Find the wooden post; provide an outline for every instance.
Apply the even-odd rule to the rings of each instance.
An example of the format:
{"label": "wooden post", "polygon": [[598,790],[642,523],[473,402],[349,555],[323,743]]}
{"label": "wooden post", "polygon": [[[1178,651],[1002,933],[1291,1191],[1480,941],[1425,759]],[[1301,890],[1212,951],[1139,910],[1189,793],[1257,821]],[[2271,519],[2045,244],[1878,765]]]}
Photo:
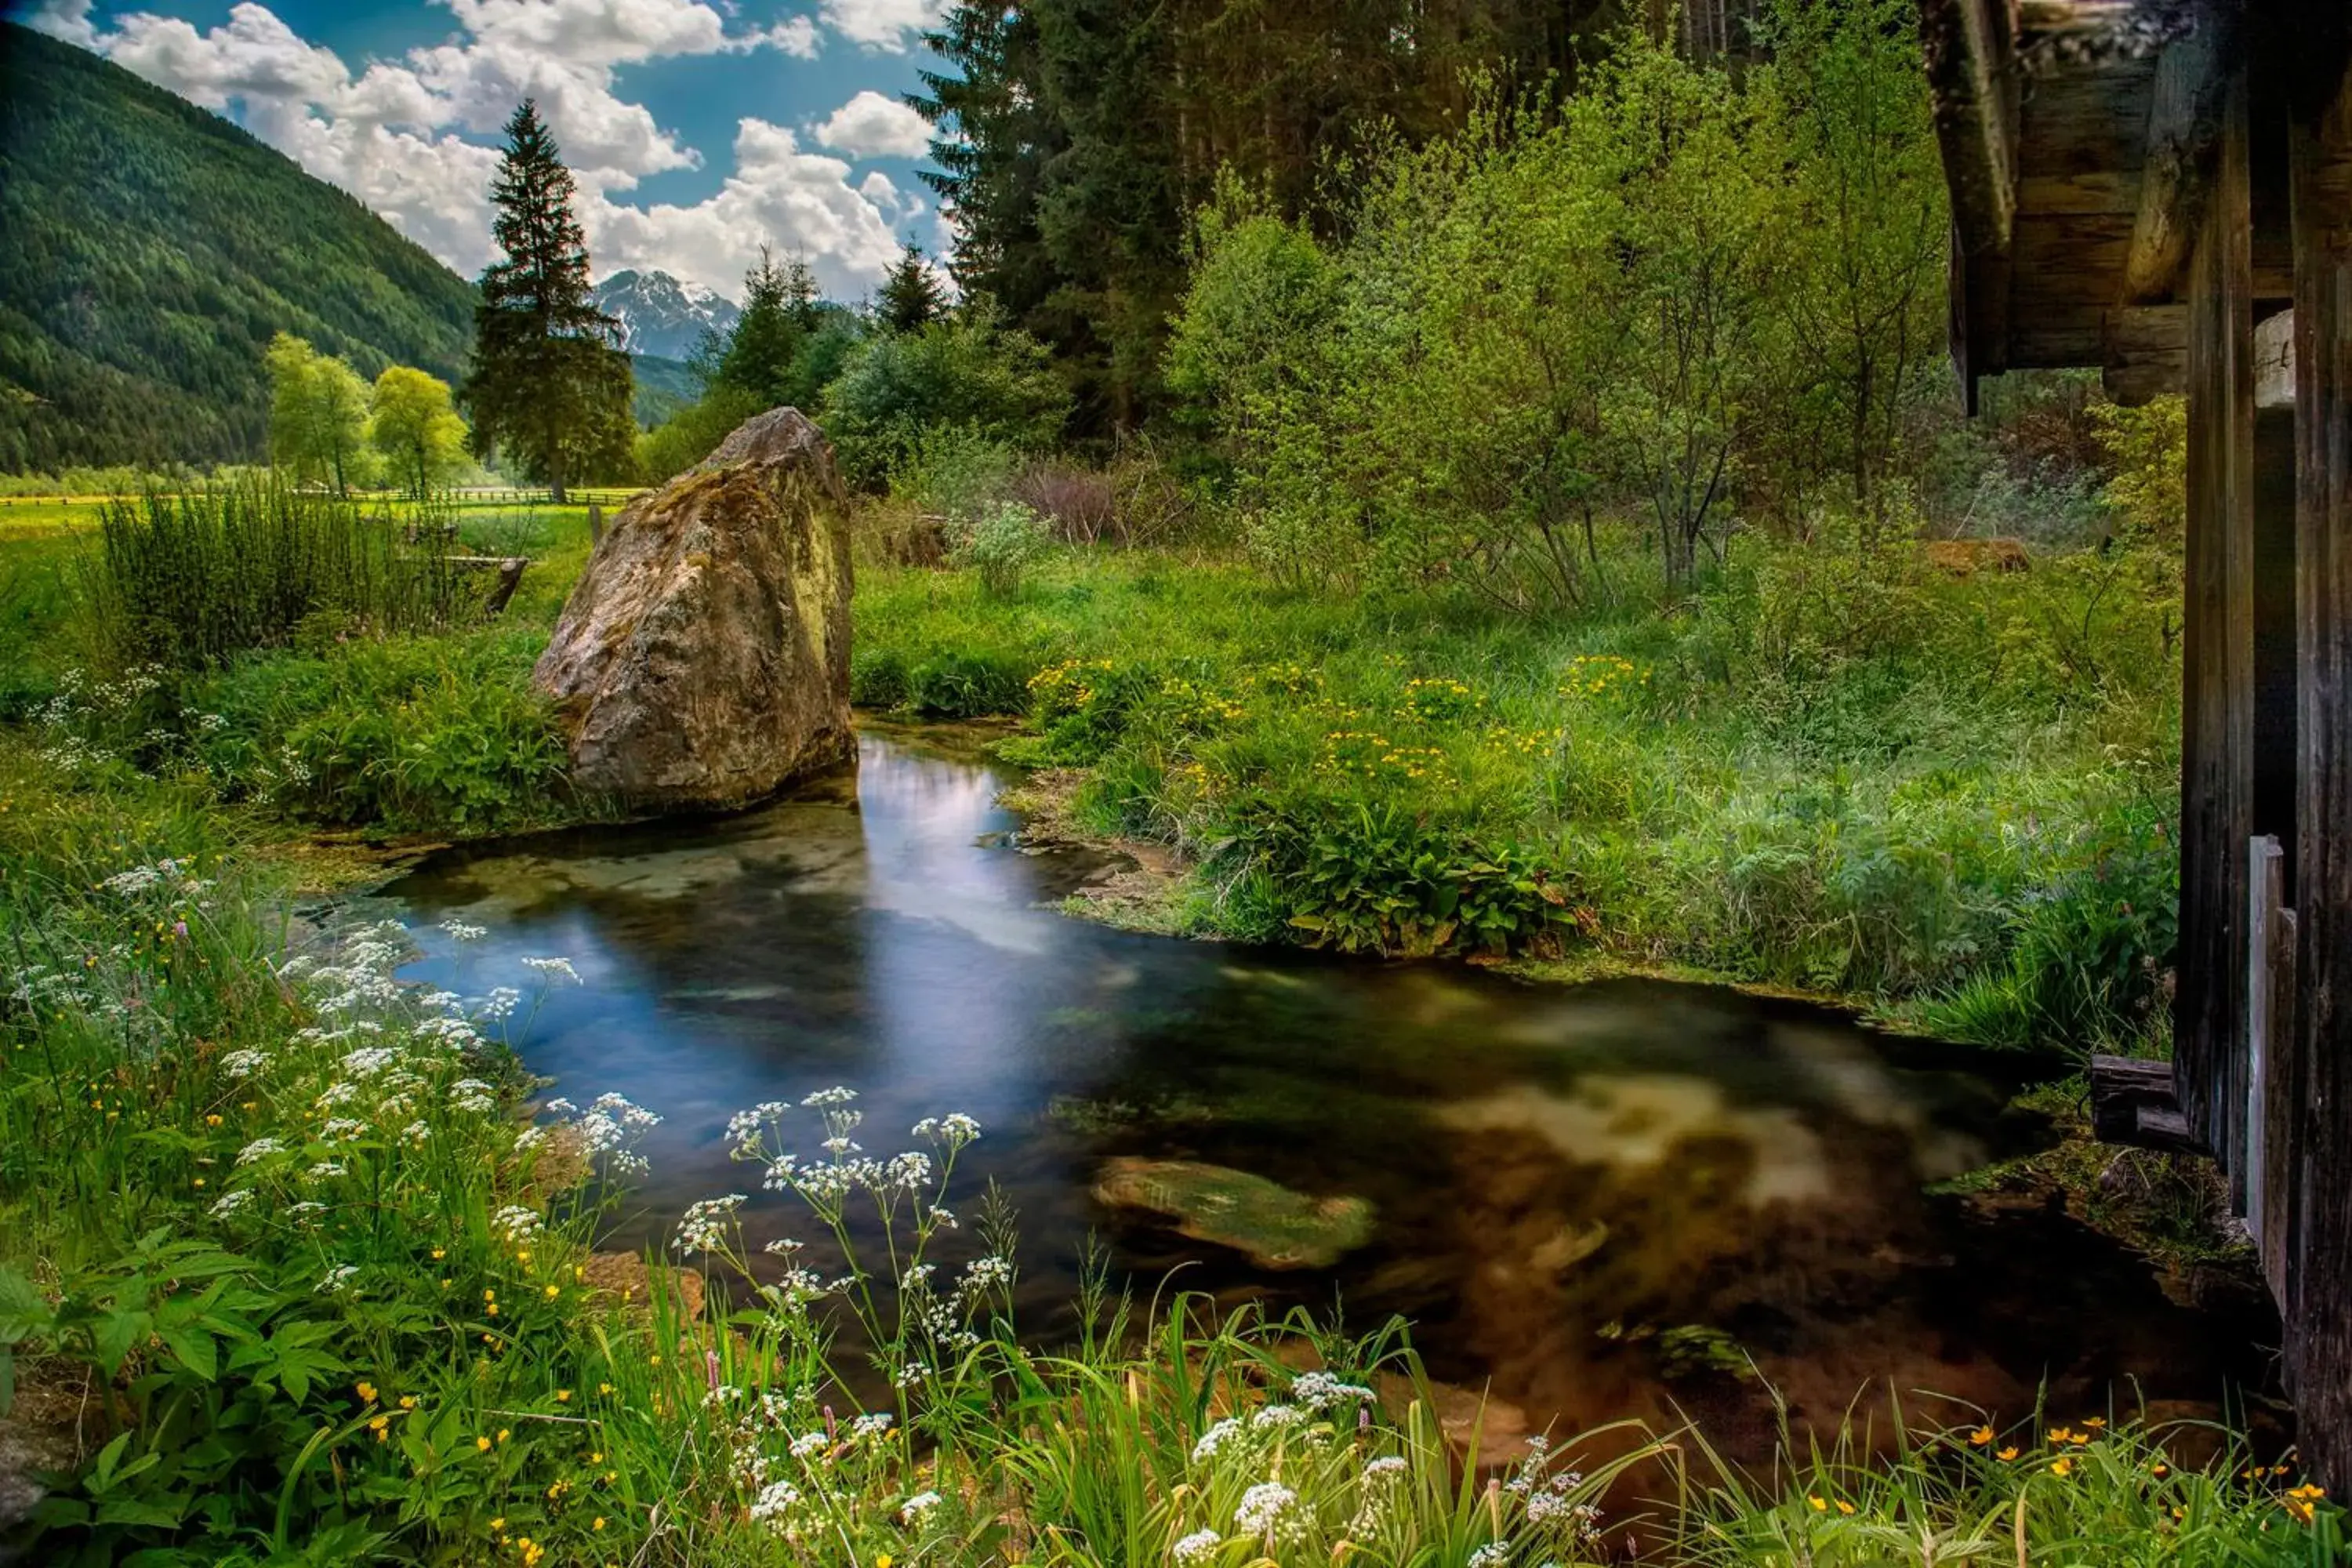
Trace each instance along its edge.
{"label": "wooden post", "polygon": [[[2274,1069],[2274,1060],[2293,1034],[2292,1012],[2282,1018],[2273,1006],[2278,994],[2275,973],[2280,960],[2278,935],[2282,925],[2284,853],[2276,837],[2260,834],[2249,840],[2247,1020],[2248,1066],[2243,1148],[2231,1162],[2243,1173],[2243,1214],[2249,1231],[2260,1243],[2276,1211],[2288,1203],[2285,1187],[2272,1181],[2272,1155],[2292,1138],[2286,1128],[2273,1123],[2273,1087],[2282,1075]],[[2285,953],[2286,967],[2292,973],[2293,954]]]}
{"label": "wooden post", "polygon": [[2298,1405],[2303,1451],[2320,1480],[2340,1490],[2352,1486],[2352,57],[2341,5],[2314,6],[2282,71],[2289,110],[2288,155],[2293,219],[2299,653],[2299,731],[2296,1020],[2290,1093],[2298,1110],[2295,1193],[2288,1244],[2286,1375]]}
{"label": "wooden post", "polygon": [[2223,103],[2215,170],[2189,263],[2188,371],[2189,408],[2180,920],[2174,1068],[2179,1098],[2191,1132],[2231,1166],[2233,1200],[2242,1201],[2245,1098],[2246,846],[2251,831],[2253,741],[2253,360],[2246,78],[2241,64]]}

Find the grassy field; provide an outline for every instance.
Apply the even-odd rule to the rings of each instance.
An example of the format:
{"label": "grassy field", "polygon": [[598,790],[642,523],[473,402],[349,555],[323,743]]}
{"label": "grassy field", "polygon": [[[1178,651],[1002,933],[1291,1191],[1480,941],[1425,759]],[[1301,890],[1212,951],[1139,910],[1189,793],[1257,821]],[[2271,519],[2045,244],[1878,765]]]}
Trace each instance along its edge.
{"label": "grassy field", "polygon": [[976,574],[877,569],[860,579],[856,687],[860,702],[935,714],[1023,712],[1031,733],[1002,750],[1017,761],[1084,770],[1076,818],[1097,832],[1162,840],[1197,867],[1169,921],[1180,930],[1395,953],[1476,952],[1544,960],[1593,955],[1853,998],[1948,1035],[2011,1046],[2155,1047],[2163,1031],[2161,958],[2169,949],[2178,721],[2165,581],[2147,563],[2077,558],[1959,581],[1926,568],[1908,548],[1841,559],[1754,544],[1716,586],[1667,610],[1637,587],[1579,617],[1545,621],[1496,614],[1461,598],[1283,592],[1241,567],[1149,555],[1068,554],[1012,595],[990,594]]}
{"label": "grassy field", "polygon": [[[29,528],[0,538],[7,707],[0,721],[0,930],[10,968],[0,1072],[0,1392],[66,1474],[40,1516],[43,1561],[1017,1563],[1237,1568],[1348,1559],[1448,1568],[1640,1560],[1686,1568],[1905,1562],[2296,1564],[2334,1562],[2342,1516],[2296,1474],[2204,1431],[2144,1428],[2127,1412],[2054,1412],[1998,1431],[1887,1417],[1790,1447],[1772,1475],[1733,1474],[1692,1434],[1615,1432],[1516,1458],[1486,1485],[1439,1426],[1401,1326],[1365,1338],[1172,1302],[1142,1320],[1108,1298],[1082,1302],[1083,1336],[1047,1353],[1009,1317],[1010,1222],[953,1176],[962,1121],[859,1134],[898,1157],[775,1168],[845,1261],[754,1287],[723,1194],[692,1213],[652,1265],[595,1251],[599,1223],[633,1173],[634,1106],[538,1106],[514,1052],[559,964],[485,978],[482,997],[425,996],[390,982],[405,940],[391,926],[310,931],[286,913],[317,828],[433,836],[496,832],[594,813],[563,787],[560,739],[526,676],[588,551],[584,507],[463,508],[459,547],[536,560],[499,622],[383,637],[312,631],[200,669],[122,668],[87,605],[86,536]],[[1359,948],[1677,966],[1842,993],[1941,1026],[2055,1045],[2150,1036],[2174,740],[2164,585],[2134,563],[2047,563],[2028,578],[1944,579],[1905,554],[1861,555],[1829,575],[1759,546],[1702,597],[1666,605],[1625,564],[1622,595],[1571,619],[1504,618],[1452,596],[1286,593],[1214,556],[1060,551],[1020,577],[868,567],[857,597],[859,700],[933,715],[1023,714],[1010,756],[1042,767],[1087,831],[1173,844],[1194,869],[1161,918],[1181,930]],[[854,1101],[749,1108],[734,1132],[753,1162],[853,1131]],[[842,1239],[853,1206],[898,1239],[886,1258]]]}

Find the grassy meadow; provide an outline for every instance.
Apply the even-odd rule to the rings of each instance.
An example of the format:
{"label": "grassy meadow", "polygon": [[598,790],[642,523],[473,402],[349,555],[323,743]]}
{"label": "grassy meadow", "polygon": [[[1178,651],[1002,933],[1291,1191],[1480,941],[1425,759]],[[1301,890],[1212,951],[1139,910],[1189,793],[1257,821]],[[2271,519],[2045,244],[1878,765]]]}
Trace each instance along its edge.
{"label": "grassy meadow", "polygon": [[[750,1271],[723,1196],[684,1216],[673,1247],[650,1260],[595,1250],[648,1113],[619,1100],[541,1105],[513,1051],[560,962],[430,996],[390,979],[408,948],[396,926],[315,929],[288,912],[322,829],[393,838],[490,833],[598,814],[563,787],[560,740],[526,676],[587,550],[585,509],[459,507],[454,549],[535,557],[503,617],[389,626],[399,595],[292,619],[248,652],[172,662],[101,579],[143,556],[79,528],[0,542],[12,672],[0,752],[0,919],[11,965],[0,1131],[0,1398],[62,1444],[37,1548],[56,1562],[1166,1563],[2328,1563],[2343,1525],[2326,1498],[2216,1431],[2142,1427],[2129,1411],[2054,1412],[2011,1429],[1864,1411],[1845,1435],[1795,1435],[1773,1474],[1740,1475],[1690,1434],[1612,1432],[1510,1456],[1474,1456],[1441,1429],[1402,1324],[1355,1339],[1311,1321],[1222,1317],[1202,1300],[1091,1299],[1079,1343],[1042,1346],[1009,1317],[1014,1220],[954,1184],[953,1154],[980,1130],[951,1115],[797,1167],[778,1156],[856,1131],[854,1099],[747,1108],[734,1136],[853,1260],[846,1273]],[[1538,972],[1599,964],[1672,968],[1837,994],[1942,1030],[2048,1048],[2157,1040],[2174,741],[2164,582],[2139,558],[2038,561],[2030,574],[1950,577],[1903,548],[1797,555],[1758,539],[1700,595],[1669,598],[1626,556],[1616,597],[1579,616],[1530,622],[1451,595],[1280,588],[1219,549],[1044,548],[1013,572],[889,564],[890,512],[863,512],[856,696],[872,710],[1024,718],[1000,750],[1054,786],[1067,826],[1174,846],[1191,871],[1153,920],[1173,930],[1400,954],[1507,955]],[[198,573],[285,558],[216,519],[176,561]],[[264,508],[286,530],[352,524]],[[128,509],[116,531],[166,526]]]}

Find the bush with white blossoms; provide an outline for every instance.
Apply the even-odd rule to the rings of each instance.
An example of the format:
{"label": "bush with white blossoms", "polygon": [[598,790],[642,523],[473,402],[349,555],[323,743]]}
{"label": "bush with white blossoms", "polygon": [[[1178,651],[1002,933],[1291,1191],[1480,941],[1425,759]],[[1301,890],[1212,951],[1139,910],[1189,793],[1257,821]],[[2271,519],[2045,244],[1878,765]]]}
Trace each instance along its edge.
{"label": "bush with white blossoms", "polygon": [[[1320,1369],[1298,1373],[1204,1425],[1193,1438],[1183,1474],[1182,1504],[1169,1519],[1168,1555],[1181,1568],[1238,1568],[1269,1560],[1286,1567],[1340,1561],[1468,1568],[1557,1567],[1592,1561],[1600,1513],[1595,1499],[1603,1481],[1562,1467],[1549,1442],[1533,1438],[1508,1475],[1482,1492],[1465,1493],[1458,1483],[1457,1458],[1423,1397],[1391,1415],[1368,1382]],[[1443,1522],[1441,1539],[1432,1542],[1433,1522]]]}

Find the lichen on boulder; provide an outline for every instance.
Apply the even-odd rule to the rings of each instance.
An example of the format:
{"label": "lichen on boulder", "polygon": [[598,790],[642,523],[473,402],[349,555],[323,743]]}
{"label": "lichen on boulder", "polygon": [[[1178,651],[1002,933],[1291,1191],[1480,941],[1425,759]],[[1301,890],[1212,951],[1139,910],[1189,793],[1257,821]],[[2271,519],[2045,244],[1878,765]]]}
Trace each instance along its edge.
{"label": "lichen on boulder", "polygon": [[1105,1162],[1093,1190],[1097,1200],[1109,1206],[1143,1209],[1173,1219],[1181,1235],[1237,1249],[1267,1268],[1325,1268],[1370,1237],[1375,1210],[1368,1200],[1352,1196],[1317,1198],[1249,1173],[1202,1163],[1119,1157]]}
{"label": "lichen on boulder", "polygon": [[534,672],[535,684],[553,699],[567,728],[575,785],[638,811],[732,807],[760,799],[797,777],[840,762],[855,750],[849,697],[851,569],[847,493],[822,433],[796,409],[776,408],[745,422],[704,462],[626,506],[599,542]]}

